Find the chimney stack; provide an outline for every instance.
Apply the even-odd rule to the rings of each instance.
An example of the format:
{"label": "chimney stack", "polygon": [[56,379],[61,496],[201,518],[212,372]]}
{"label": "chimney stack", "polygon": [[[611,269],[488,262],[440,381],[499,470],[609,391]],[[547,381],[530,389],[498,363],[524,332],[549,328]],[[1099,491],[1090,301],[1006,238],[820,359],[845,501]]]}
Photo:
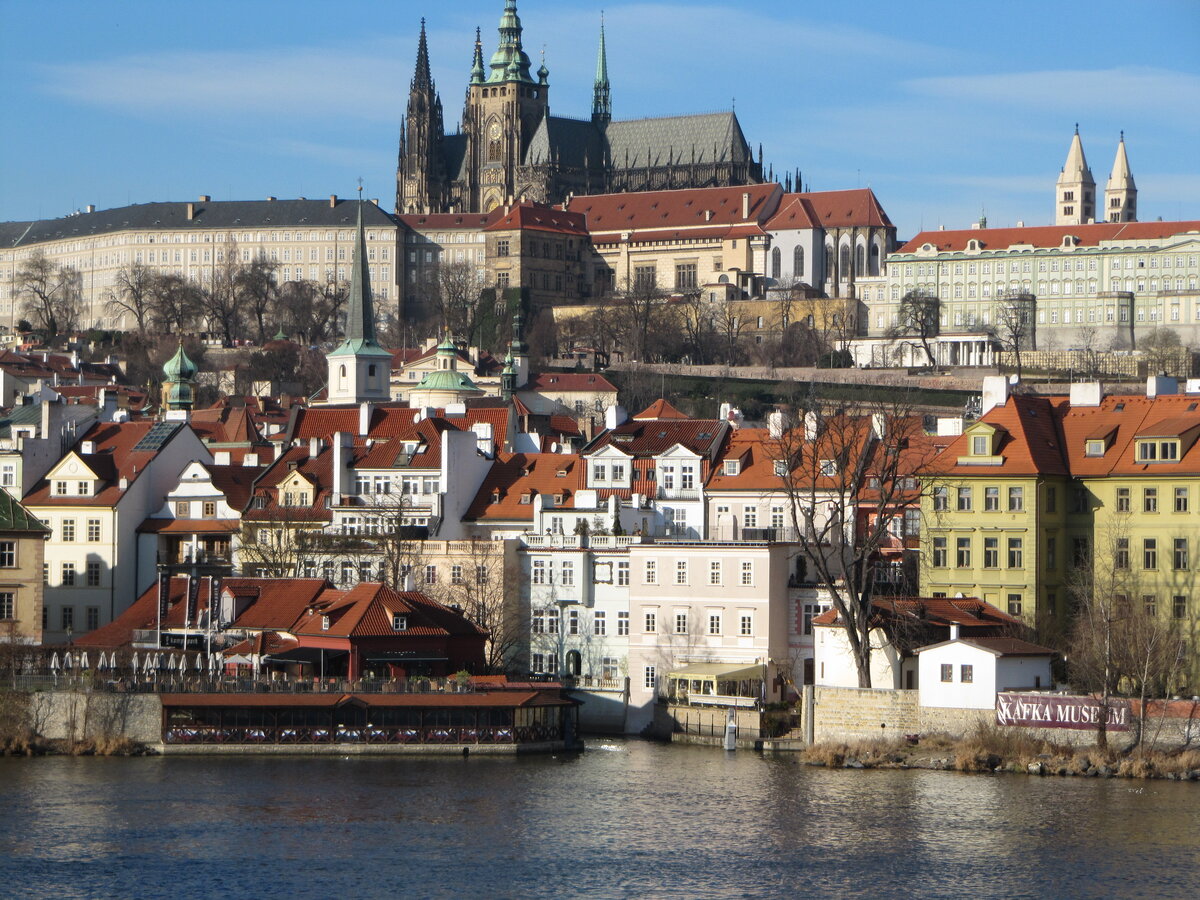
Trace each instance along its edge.
{"label": "chimney stack", "polygon": [[195,214],[195,204],[192,202],[188,202],[186,205],[186,217],[188,221],[193,221]]}
{"label": "chimney stack", "polygon": [[207,203],[211,201],[211,195],[199,195],[199,202],[203,203]]}
{"label": "chimney stack", "polygon": [[329,198],[329,204],[330,208],[336,207],[337,203],[337,194],[331,194]]}

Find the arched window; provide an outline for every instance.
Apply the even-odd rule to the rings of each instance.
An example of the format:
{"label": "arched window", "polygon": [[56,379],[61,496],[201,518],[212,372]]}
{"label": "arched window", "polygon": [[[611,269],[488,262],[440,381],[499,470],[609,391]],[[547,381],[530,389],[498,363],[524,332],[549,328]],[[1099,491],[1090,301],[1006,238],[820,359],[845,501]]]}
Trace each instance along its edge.
{"label": "arched window", "polygon": [[824,261],[824,279],[831,279],[834,277],[833,268],[833,251],[832,246],[827,244],[825,248]]}
{"label": "arched window", "polygon": [[796,246],[794,250],[793,259],[793,277],[798,279],[804,275],[804,248],[801,246]]}
{"label": "arched window", "polygon": [[729,283],[729,277],[725,274],[721,274],[718,278],[718,283],[723,284]]}
{"label": "arched window", "polygon": [[849,245],[842,245],[840,253],[839,264],[839,280],[847,280],[851,272],[851,251]]}
{"label": "arched window", "polygon": [[772,249],[771,259],[772,261],[772,277],[777,280],[781,278],[781,269],[782,265],[781,258],[781,250],[778,246]]}
{"label": "arched window", "polygon": [[339,374],[341,386],[345,386],[347,375],[347,369],[344,364],[340,366]]}
{"label": "arched window", "polygon": [[855,276],[860,277],[865,274],[865,249],[861,244],[856,247],[855,256]]}
{"label": "arched window", "polygon": [[872,244],[870,251],[870,261],[869,274],[872,276],[878,276],[880,273],[880,250],[878,244]]}

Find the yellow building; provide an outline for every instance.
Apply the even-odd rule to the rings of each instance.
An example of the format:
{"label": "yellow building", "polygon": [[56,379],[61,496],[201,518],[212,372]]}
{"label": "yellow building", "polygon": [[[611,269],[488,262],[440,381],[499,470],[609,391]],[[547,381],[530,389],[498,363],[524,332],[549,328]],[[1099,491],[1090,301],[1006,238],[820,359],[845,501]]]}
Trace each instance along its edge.
{"label": "yellow building", "polygon": [[43,577],[44,543],[50,530],[44,525],[6,491],[0,491],[0,643],[41,643],[43,630]]}

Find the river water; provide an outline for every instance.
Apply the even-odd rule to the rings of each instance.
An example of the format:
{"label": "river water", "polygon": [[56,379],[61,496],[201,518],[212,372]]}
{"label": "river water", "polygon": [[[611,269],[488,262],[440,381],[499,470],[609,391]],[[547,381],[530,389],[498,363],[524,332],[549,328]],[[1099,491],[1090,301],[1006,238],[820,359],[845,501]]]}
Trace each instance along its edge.
{"label": "river water", "polygon": [[1200,897],[1200,783],[964,775],[944,772],[828,770],[802,766],[792,757],[593,738],[583,755],[510,758],[258,758],[208,757],[0,759],[0,896],[9,897],[627,897]]}

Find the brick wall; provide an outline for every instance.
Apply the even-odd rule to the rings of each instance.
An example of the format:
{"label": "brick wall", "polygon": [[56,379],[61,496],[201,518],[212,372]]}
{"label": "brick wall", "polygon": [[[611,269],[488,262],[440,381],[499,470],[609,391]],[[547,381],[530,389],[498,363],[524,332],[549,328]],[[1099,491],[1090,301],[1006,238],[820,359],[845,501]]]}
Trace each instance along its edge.
{"label": "brick wall", "polygon": [[891,739],[920,731],[918,691],[825,687],[814,688],[813,733],[815,743],[885,738]]}

